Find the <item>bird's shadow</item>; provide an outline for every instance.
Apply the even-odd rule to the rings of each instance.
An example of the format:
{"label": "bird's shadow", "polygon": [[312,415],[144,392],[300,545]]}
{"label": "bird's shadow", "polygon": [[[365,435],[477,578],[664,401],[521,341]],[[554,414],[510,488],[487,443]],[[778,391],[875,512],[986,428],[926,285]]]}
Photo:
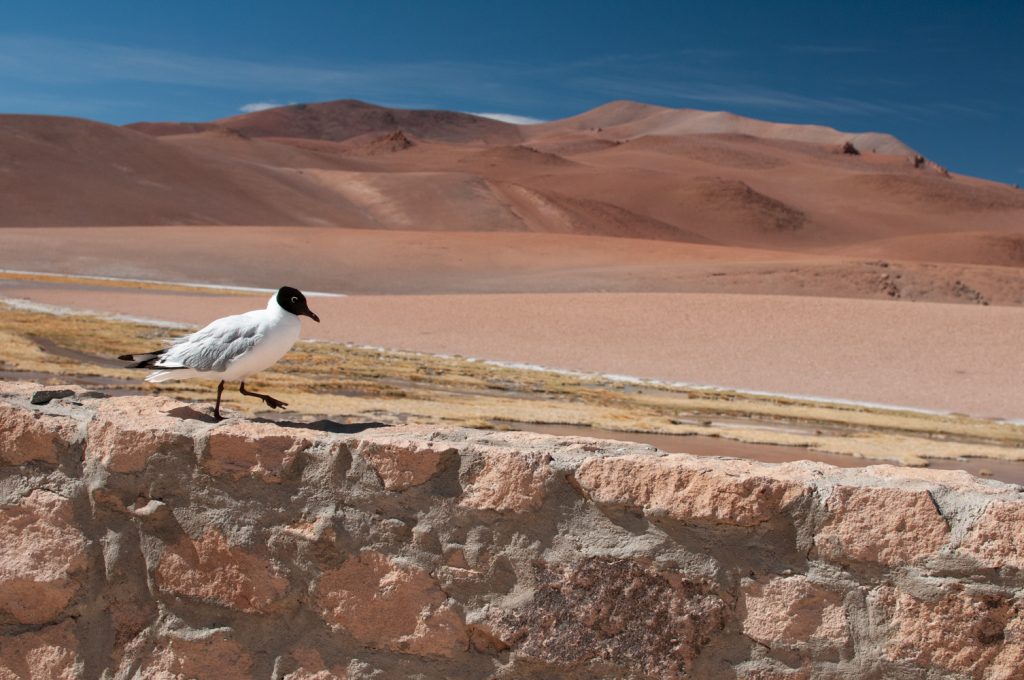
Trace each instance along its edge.
{"label": "bird's shadow", "polygon": [[220,422],[210,413],[206,413],[191,406],[181,406],[170,410],[166,411],[166,415],[184,420],[196,420],[208,423],[213,423]]}
{"label": "bird's shadow", "polygon": [[[342,423],[327,419],[322,419],[310,422],[304,422],[264,418],[253,418],[248,422],[270,423],[282,427],[308,429],[330,433],[341,434],[356,434],[369,429],[387,427],[386,423],[376,422]],[[192,406],[182,406],[166,411],[167,415],[184,420],[196,420],[208,423],[222,422],[214,418],[212,414],[197,409]]]}
{"label": "bird's shadow", "polygon": [[282,427],[308,429],[337,434],[356,434],[369,429],[387,427],[387,424],[379,422],[345,423],[341,423],[327,419],[322,419],[310,422],[302,422],[261,418],[255,418],[252,422],[261,422],[272,423]]}

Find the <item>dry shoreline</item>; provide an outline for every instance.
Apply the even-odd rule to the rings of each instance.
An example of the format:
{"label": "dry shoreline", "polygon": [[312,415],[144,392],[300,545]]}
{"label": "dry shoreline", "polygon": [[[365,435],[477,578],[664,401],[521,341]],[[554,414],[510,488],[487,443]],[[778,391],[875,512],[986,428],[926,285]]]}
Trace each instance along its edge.
{"label": "dry shoreline", "polygon": [[[400,349],[426,354],[478,357],[514,364],[526,364],[700,386],[717,385],[750,393],[805,395],[807,399],[897,406],[1011,420],[1024,420],[1024,403],[1019,398],[1024,372],[1018,349],[1024,345],[1024,308],[764,295],[677,293],[466,294],[462,295],[356,295],[315,301],[323,324],[308,324],[304,333],[312,339]],[[199,291],[136,290],[99,285],[0,280],[0,297],[138,318],[199,325],[215,317],[264,306],[264,296],[222,295]]]}

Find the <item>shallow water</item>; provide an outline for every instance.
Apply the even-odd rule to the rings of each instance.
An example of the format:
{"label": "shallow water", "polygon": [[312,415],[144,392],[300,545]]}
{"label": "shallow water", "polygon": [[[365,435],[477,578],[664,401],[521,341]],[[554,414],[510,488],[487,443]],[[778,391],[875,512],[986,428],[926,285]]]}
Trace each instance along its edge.
{"label": "shallow water", "polygon": [[[858,457],[821,452],[802,447],[747,443],[720,438],[696,435],[679,435],[624,432],[584,426],[514,422],[506,424],[518,430],[562,436],[576,436],[651,444],[664,452],[683,453],[701,456],[721,456],[741,458],[771,463],[778,463],[805,460],[820,462],[840,467],[861,467],[880,464],[900,464],[896,461]],[[1013,484],[1024,484],[1024,462],[1012,462],[987,459],[930,459],[928,467],[933,469],[962,470],[979,477],[994,479]]]}

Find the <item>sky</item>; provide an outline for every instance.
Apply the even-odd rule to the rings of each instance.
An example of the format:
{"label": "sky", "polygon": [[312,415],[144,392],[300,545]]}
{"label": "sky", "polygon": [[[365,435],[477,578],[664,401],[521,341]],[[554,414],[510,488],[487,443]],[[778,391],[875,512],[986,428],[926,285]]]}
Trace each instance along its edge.
{"label": "sky", "polygon": [[0,112],[78,116],[115,124],[146,120],[211,120],[270,105],[353,98],[387,106],[444,109],[500,115],[522,122],[563,118],[620,98],[667,106],[727,111],[772,121],[822,124],[853,132],[871,130],[892,133],[923,154],[954,171],[1024,186],[1024,1],[765,2],[559,1],[472,2],[299,0],[133,1],[38,0],[0,3]]}

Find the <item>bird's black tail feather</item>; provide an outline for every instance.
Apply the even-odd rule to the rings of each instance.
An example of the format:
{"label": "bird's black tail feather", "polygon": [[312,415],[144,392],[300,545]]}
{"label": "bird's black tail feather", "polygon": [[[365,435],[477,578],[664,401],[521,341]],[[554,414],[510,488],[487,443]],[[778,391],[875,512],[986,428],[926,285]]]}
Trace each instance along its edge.
{"label": "bird's black tail feather", "polygon": [[149,352],[133,354],[122,355],[118,357],[119,360],[136,362],[126,367],[128,368],[150,368],[154,367],[154,363],[166,352],[166,348]]}

